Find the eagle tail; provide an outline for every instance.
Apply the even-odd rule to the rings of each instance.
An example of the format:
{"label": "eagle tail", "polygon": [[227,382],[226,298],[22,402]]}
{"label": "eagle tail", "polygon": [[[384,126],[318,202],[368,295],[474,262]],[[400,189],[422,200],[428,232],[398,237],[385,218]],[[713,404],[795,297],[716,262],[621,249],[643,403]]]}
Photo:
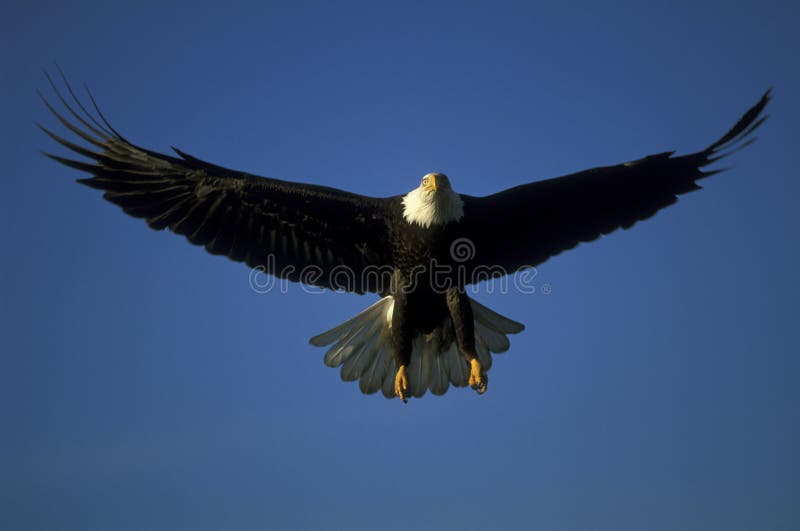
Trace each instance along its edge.
{"label": "eagle tail", "polygon": [[[345,381],[359,381],[360,390],[365,394],[373,394],[380,390],[388,398],[394,398],[394,376],[397,368],[389,337],[394,301],[393,296],[386,296],[347,321],[310,339],[312,345],[322,347],[331,345],[324,357],[325,364],[334,368],[341,366],[341,378]],[[433,395],[443,395],[451,385],[461,388],[469,384],[469,366],[457,348],[451,323],[448,318],[442,325],[430,334],[417,336],[414,340],[413,349],[408,369],[411,396],[422,397],[429,388]],[[486,371],[492,366],[492,353],[499,354],[509,349],[511,343],[506,335],[522,332],[524,325],[499,314],[470,298],[474,319],[476,349],[480,360]]]}

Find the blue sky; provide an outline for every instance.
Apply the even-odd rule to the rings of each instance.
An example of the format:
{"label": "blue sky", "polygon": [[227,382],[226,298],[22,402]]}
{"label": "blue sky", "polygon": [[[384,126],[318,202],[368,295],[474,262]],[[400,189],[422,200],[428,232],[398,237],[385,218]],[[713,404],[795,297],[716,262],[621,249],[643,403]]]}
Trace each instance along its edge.
{"label": "blue sky", "polygon": [[[6,3],[2,9],[4,222],[1,346],[0,528],[17,530],[394,529],[691,530],[795,529],[800,521],[799,323],[800,309],[796,149],[800,78],[796,56],[798,7],[789,2],[699,2],[675,4],[290,2],[284,3]],[[542,264],[535,279],[552,293],[477,294],[482,303],[528,325],[493,366],[485,397],[464,389],[403,404],[362,394],[321,362],[324,351],[307,345],[307,338],[344,320],[375,300],[357,295],[253,292],[244,266],[206,253],[167,233],[155,233],[73,181],[80,175],[38,155],[40,150],[58,150],[33,124],[57,125],[35,96],[55,60],[77,85],[88,82],[109,119],[126,137],[155,150],[177,147],[220,164],[278,178],[320,183],[374,195],[404,194],[428,171],[445,171],[460,192],[479,195],[517,184],[663,151],[700,149],[718,137],[771,85],[775,95],[758,142],[732,159],[735,167],[650,220]]]}

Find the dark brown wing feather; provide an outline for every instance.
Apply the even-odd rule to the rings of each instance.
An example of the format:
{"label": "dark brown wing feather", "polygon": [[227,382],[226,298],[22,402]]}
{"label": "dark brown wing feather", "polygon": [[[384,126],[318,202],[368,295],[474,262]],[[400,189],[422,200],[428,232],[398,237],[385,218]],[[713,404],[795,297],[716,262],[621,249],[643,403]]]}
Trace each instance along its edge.
{"label": "dark brown wing feather", "polygon": [[592,169],[574,174],[519,186],[485,197],[463,196],[465,230],[475,247],[475,265],[495,267],[494,273],[512,273],[522,267],[539,265],[549,258],[584,242],[588,242],[620,228],[627,229],[638,221],[649,218],[659,210],[676,202],[677,196],[700,188],[697,181],[721,171],[702,169],[754,141],[749,137],[767,117],[761,115],[771,96],[768,90],[756,105],[747,111],[731,130],[703,151],[675,158],[671,152],[658,154],[628,163]]}
{"label": "dark brown wing feather", "polygon": [[283,278],[329,288],[360,292],[384,292],[381,276],[362,274],[369,266],[386,266],[391,256],[386,246],[386,223],[389,200],[363,196],[332,188],[254,176],[207,163],[175,149],[179,157],[169,156],[142,148],[128,141],[107,123],[95,105],[99,120],[85,109],[67,84],[68,90],[79,110],[70,105],[51,81],[57,96],[74,119],[74,123],[64,118],[43,98],[46,105],[62,124],[88,144],[92,149],[69,141],[41,127],[52,139],[89,160],[83,162],[45,153],[56,161],[93,175],[78,182],[105,192],[103,197],[134,217],[143,218],[154,230],[168,229],[187,238],[191,243],[204,246],[210,253],[224,255]]}

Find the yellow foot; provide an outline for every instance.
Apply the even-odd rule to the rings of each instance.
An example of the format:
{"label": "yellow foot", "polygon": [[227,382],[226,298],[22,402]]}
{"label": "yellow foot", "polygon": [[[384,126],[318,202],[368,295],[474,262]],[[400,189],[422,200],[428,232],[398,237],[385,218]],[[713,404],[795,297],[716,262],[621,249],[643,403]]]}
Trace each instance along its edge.
{"label": "yellow foot", "polygon": [[470,360],[470,374],[469,383],[470,387],[478,392],[478,394],[482,394],[486,392],[488,384],[488,377],[486,372],[478,359],[476,358]]}
{"label": "yellow foot", "polygon": [[407,403],[408,393],[407,394],[408,386],[408,378],[406,374],[406,365],[402,365],[398,368],[395,380],[395,392],[398,397],[405,403]]}

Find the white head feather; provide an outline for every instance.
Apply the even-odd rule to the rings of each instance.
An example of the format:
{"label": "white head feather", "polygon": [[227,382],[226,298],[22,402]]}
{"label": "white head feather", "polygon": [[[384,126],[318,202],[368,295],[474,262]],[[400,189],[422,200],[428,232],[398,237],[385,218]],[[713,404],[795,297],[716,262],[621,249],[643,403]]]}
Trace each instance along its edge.
{"label": "white head feather", "polygon": [[452,221],[459,221],[463,216],[463,201],[458,193],[452,190],[448,179],[445,175],[438,173],[429,173],[424,176],[419,187],[411,191],[403,197],[403,218],[410,223],[415,223],[425,228],[435,225],[444,225]]}

